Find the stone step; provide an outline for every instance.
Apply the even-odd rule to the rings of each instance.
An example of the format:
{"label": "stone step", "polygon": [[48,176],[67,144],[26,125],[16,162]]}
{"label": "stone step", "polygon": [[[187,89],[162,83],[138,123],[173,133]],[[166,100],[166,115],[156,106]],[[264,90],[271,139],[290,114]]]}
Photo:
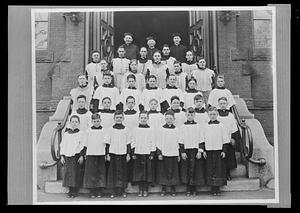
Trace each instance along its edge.
{"label": "stone step", "polygon": [[[227,181],[227,185],[220,188],[222,192],[223,191],[255,191],[260,189],[260,182],[258,178],[251,179],[247,178],[243,178],[239,177],[241,178],[234,178],[230,181]],[[48,193],[65,193],[69,192],[67,188],[62,186],[62,181],[49,181],[45,183],[45,192]],[[138,187],[137,185],[133,185],[129,183],[127,189],[126,187],[126,192],[129,193],[138,193]],[[161,192],[161,186],[157,185],[153,186],[149,186],[149,193],[157,193]],[[179,192],[184,192],[186,191],[186,187],[184,185],[180,185],[176,187],[176,191]],[[198,187],[198,191],[208,191],[211,189],[207,186],[202,186],[204,187]],[[90,191],[87,189],[82,188],[81,190],[80,188],[80,193],[87,193]],[[111,191],[109,190],[105,190],[104,193],[108,193]]]}
{"label": "stone step", "polygon": [[230,173],[232,178],[245,177],[247,176],[247,170],[245,165],[238,163],[237,166],[237,168],[231,170]]}

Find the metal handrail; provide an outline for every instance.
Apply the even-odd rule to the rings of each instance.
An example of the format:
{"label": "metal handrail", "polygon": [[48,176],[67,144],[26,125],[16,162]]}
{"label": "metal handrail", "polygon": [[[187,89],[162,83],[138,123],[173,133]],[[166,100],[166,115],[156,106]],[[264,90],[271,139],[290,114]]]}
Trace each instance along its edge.
{"label": "metal handrail", "polygon": [[[65,116],[63,122],[58,122],[58,123],[57,127],[53,130],[51,137],[51,155],[54,162],[50,163],[44,162],[40,164],[40,168],[45,169],[54,166],[59,162],[60,158],[60,145],[62,138],[62,131],[64,128],[67,122],[68,116]],[[58,149],[56,153],[55,148],[56,137],[58,137]]]}
{"label": "metal handrail", "polygon": [[[232,111],[237,121],[238,126],[242,129],[242,143],[241,152],[245,159],[252,163],[256,164],[261,165],[261,166],[266,164],[266,160],[264,158],[260,158],[256,160],[254,159],[252,159],[253,151],[253,140],[252,133],[250,127],[246,124],[245,119],[241,119],[238,113],[235,104],[232,108]],[[249,148],[246,146],[248,140],[249,146]]]}

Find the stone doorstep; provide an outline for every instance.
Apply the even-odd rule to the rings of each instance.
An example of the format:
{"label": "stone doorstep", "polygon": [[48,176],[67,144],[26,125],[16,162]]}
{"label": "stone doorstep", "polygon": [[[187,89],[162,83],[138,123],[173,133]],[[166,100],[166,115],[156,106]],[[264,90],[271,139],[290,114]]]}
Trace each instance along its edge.
{"label": "stone doorstep", "polygon": [[[260,189],[260,182],[258,178],[251,179],[245,178],[234,178],[230,181],[227,181],[227,185],[222,187],[221,186],[221,191],[255,191]],[[47,181],[45,185],[45,192],[48,193],[67,193],[68,191],[67,187],[62,187],[62,181]],[[129,182],[127,189],[126,188],[127,193],[138,193],[138,186],[136,185],[131,185]],[[157,185],[153,186],[155,187],[149,186],[149,193],[157,193],[161,192],[161,186]],[[183,185],[181,185],[176,187],[176,191],[179,192],[185,192],[187,188]],[[204,187],[198,187],[198,191],[208,191],[211,189],[207,186],[202,186]],[[87,189],[81,188],[79,193],[87,193],[90,191]],[[108,193],[110,191],[105,189],[104,193]]]}
{"label": "stone doorstep", "polygon": [[238,163],[237,166],[237,168],[231,170],[230,173],[232,178],[246,177],[247,175],[247,170],[245,165]]}

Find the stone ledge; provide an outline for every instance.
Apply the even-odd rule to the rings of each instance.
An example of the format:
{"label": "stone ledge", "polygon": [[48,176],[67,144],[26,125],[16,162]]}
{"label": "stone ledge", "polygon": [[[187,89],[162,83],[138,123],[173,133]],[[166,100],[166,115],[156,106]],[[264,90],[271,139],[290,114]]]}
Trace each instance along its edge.
{"label": "stone ledge", "polygon": [[249,53],[248,49],[244,49],[246,48],[242,49],[232,48],[230,50],[230,55],[231,61],[244,61],[248,60],[249,55],[248,51]]}
{"label": "stone ledge", "polygon": [[249,60],[252,61],[271,61],[272,59],[272,48],[255,48],[249,51]]}
{"label": "stone ledge", "polygon": [[[230,181],[227,181],[227,185],[220,188],[221,191],[255,191],[260,189],[260,183],[258,177],[257,179],[239,178],[234,178]],[[67,187],[62,187],[62,181],[49,181],[45,183],[45,192],[48,193],[67,193],[68,191]],[[126,187],[126,192],[129,193],[138,193],[138,186],[136,185],[132,185],[129,183],[127,189]],[[161,192],[161,186],[157,185],[153,186],[155,187],[150,186],[149,189],[149,193],[157,193]],[[182,185],[180,185],[176,187],[176,191],[179,192],[185,192],[186,190],[186,186]],[[198,187],[198,191],[202,192],[201,191],[205,192],[210,190],[210,187],[206,186],[202,186],[204,187]],[[88,189],[82,188],[81,187],[80,192],[81,193],[88,193],[89,191]],[[103,193],[108,193],[111,191],[106,189]]]}

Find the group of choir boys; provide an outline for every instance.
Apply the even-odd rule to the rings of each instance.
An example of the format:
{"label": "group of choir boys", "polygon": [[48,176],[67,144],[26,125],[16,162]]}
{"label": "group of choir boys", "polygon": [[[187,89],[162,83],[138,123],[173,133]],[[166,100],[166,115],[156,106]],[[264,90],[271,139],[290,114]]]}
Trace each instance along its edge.
{"label": "group of choir boys", "polygon": [[[183,184],[187,185],[186,196],[196,195],[198,187],[206,185],[211,186],[211,194],[220,195],[220,186],[226,185],[230,178],[230,170],[237,167],[235,155],[235,150],[240,137],[236,122],[231,110],[235,103],[231,92],[224,87],[224,76],[220,75],[215,78],[215,72],[207,68],[205,60],[201,59],[196,62],[192,51],[188,51],[180,42],[180,34],[173,34],[174,45],[170,48],[167,44],[163,45],[162,53],[155,48],[155,41],[153,37],[148,37],[148,48],[144,47],[138,48],[132,42],[132,34],[126,33],[124,37],[125,44],[117,49],[118,57],[111,60],[110,67],[105,59],[100,60],[100,54],[97,50],[92,53],[92,62],[87,65],[85,73],[78,75],[78,82],[79,86],[71,90],[72,104],[72,110],[69,123],[63,136],[60,146],[61,162],[65,169],[62,186],[69,187],[68,197],[77,197],[80,186],[90,189],[90,198],[103,197],[103,188],[112,189],[111,198],[120,195],[127,197],[126,190],[128,182],[139,185],[139,196],[148,196],[148,189],[150,185],[157,184],[162,185],[161,196],[166,195],[168,186],[173,197],[176,195],[176,186]],[[216,86],[213,90],[214,79],[216,79]]]}

